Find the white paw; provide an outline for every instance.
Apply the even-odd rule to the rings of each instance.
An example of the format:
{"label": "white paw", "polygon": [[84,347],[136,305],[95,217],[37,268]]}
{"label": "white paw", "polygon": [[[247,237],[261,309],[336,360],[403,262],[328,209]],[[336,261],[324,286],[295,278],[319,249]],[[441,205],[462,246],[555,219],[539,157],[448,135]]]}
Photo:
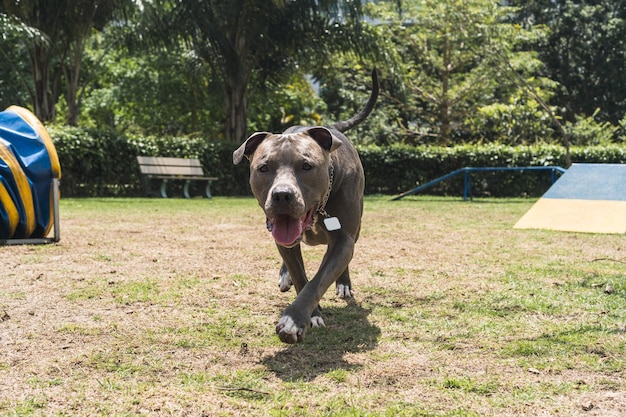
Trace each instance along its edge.
{"label": "white paw", "polygon": [[285,292],[289,290],[292,286],[292,282],[289,274],[287,270],[285,268],[285,272],[281,271],[279,275],[278,285],[281,292]]}
{"label": "white paw", "polygon": [[[289,335],[292,340],[291,343],[295,343],[298,341],[298,337],[300,330],[295,323],[291,317],[287,316],[280,317],[281,318],[276,326],[276,332],[280,335]],[[281,340],[285,341],[284,336],[281,336]]]}
{"label": "white paw", "polygon": [[317,328],[315,327],[325,327],[325,324],[321,316],[312,316],[311,319],[311,327]]}
{"label": "white paw", "polygon": [[338,297],[343,299],[350,298],[354,295],[354,293],[349,286],[341,284],[337,284],[336,287],[336,294]]}

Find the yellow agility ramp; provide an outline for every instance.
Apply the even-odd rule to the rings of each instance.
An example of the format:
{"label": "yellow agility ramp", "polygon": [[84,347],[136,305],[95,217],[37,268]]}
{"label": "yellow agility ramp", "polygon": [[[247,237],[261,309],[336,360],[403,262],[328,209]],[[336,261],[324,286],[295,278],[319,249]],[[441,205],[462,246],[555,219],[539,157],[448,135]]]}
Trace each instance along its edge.
{"label": "yellow agility ramp", "polygon": [[517,229],[543,229],[576,232],[626,234],[626,165],[618,164],[573,164],[513,227]]}

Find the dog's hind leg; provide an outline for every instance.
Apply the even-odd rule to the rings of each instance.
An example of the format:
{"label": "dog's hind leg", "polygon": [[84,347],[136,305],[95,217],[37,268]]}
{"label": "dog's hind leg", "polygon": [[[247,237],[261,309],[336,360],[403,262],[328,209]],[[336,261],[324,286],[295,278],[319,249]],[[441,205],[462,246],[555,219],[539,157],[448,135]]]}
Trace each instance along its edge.
{"label": "dog's hind leg", "polygon": [[347,267],[337,280],[336,283],[336,294],[339,298],[346,299],[351,298],[354,294],[354,290],[353,292],[350,278],[349,269]]}
{"label": "dog's hind leg", "polygon": [[286,265],[283,261],[283,263],[279,272],[279,276],[278,285],[281,292],[284,292],[289,291],[293,284]]}

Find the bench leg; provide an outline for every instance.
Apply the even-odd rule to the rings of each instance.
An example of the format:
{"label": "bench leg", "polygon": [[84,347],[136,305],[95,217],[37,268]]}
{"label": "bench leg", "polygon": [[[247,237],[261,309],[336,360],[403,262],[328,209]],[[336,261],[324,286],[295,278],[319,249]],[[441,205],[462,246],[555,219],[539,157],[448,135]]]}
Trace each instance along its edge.
{"label": "bench leg", "polygon": [[183,190],[183,194],[186,199],[190,199],[189,188],[191,181],[191,180],[186,180],[185,183]]}
{"label": "bench leg", "polygon": [[205,188],[205,197],[209,199],[212,198],[210,187],[212,182],[211,181],[207,181],[207,184]]}
{"label": "bench leg", "polygon": [[161,197],[164,198],[168,198],[167,193],[167,189],[166,191],[167,185],[167,179],[163,179],[160,190]]}
{"label": "bench leg", "polygon": [[143,193],[144,197],[146,197],[150,196],[150,186],[149,182],[150,182],[149,178],[146,178],[142,180],[143,184]]}

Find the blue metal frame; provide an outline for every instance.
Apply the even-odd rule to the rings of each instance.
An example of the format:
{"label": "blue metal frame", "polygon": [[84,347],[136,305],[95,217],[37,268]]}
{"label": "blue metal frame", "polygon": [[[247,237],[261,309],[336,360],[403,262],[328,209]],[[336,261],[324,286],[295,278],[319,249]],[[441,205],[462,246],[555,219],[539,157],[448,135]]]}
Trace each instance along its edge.
{"label": "blue metal frame", "polygon": [[471,198],[472,194],[471,172],[498,171],[551,171],[551,181],[553,185],[556,180],[556,173],[564,174],[567,170],[558,166],[526,166],[524,167],[465,167],[454,171],[413,189],[405,192],[393,198],[392,201],[396,201],[406,196],[415,194],[424,190],[438,183],[458,175],[463,174],[464,178],[464,185],[463,200],[467,200],[468,196]]}

